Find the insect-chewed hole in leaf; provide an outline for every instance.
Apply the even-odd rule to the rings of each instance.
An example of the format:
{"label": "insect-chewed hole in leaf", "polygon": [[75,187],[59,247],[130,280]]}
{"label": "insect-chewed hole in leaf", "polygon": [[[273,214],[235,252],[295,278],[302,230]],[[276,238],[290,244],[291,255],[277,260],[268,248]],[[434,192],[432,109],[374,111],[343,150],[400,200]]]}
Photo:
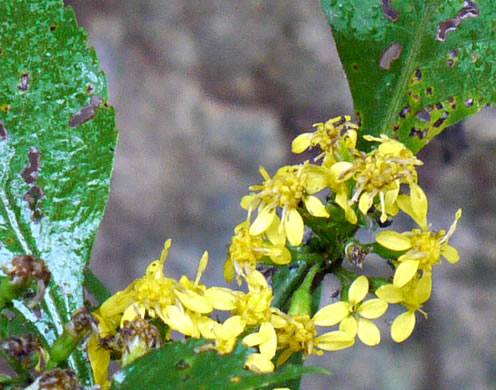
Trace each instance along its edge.
{"label": "insect-chewed hole in leaf", "polygon": [[454,58],[458,57],[459,54],[458,49],[455,49],[449,52],[449,57]]}
{"label": "insect-chewed hole in leaf", "polygon": [[418,119],[426,123],[429,123],[431,120],[431,114],[427,111],[424,109],[423,109],[416,114],[417,119]]}
{"label": "insect-chewed hole in leaf", "polygon": [[407,115],[411,112],[411,108],[410,105],[408,105],[402,109],[400,113],[400,118],[402,119],[406,119]]}
{"label": "insect-chewed hole in leaf", "polygon": [[446,111],[444,111],[441,117],[434,122],[433,126],[434,128],[438,128],[442,126],[448,117],[449,115],[450,114]]}
{"label": "insect-chewed hole in leaf", "polygon": [[77,127],[89,121],[94,117],[96,113],[96,109],[102,104],[103,100],[100,96],[96,95],[92,95],[90,101],[90,103],[86,106],[85,106],[77,113],[70,119],[69,124],[72,127]]}
{"label": "insect-chewed hole in leaf", "polygon": [[39,186],[33,186],[24,194],[23,199],[24,201],[28,202],[29,207],[32,212],[31,219],[35,222],[39,222],[44,215],[43,211],[41,209],[41,200],[45,195],[43,189]]}
{"label": "insect-chewed hole in leaf", "polygon": [[189,363],[184,360],[180,360],[175,363],[175,365],[176,369],[180,370],[184,370],[190,368],[190,367]]}
{"label": "insect-chewed hole in leaf", "polygon": [[452,31],[455,31],[465,19],[472,18],[476,17],[480,15],[480,11],[476,4],[469,0],[465,0],[463,8],[457,13],[455,17],[446,20],[439,23],[437,30],[436,38],[438,41],[445,42],[447,38],[447,34]]}
{"label": "insect-chewed hole in leaf", "polygon": [[467,99],[464,103],[465,107],[472,107],[474,104],[474,99],[472,98]]}
{"label": "insect-chewed hole in leaf", "polygon": [[1,120],[0,123],[0,136],[1,140],[5,141],[6,140],[8,136],[8,132],[3,122]]}
{"label": "insect-chewed hole in leaf", "polygon": [[433,94],[433,88],[431,87],[426,88],[426,92],[425,90],[426,95],[432,96]]}
{"label": "insect-chewed hole in leaf", "polygon": [[392,8],[391,0],[382,0],[382,4],[381,7],[385,17],[390,20],[390,21],[395,22],[398,20],[399,16],[399,12],[396,10]]}
{"label": "insect-chewed hole in leaf", "polygon": [[52,31],[52,32],[56,30],[57,28],[57,26],[55,25],[51,25],[50,27],[50,31]]}
{"label": "insect-chewed hole in leaf", "polygon": [[409,137],[412,138],[416,137],[421,140],[425,138],[427,135],[427,130],[418,129],[414,127],[412,127],[409,134]]}
{"label": "insect-chewed hole in leaf", "polygon": [[453,59],[449,59],[447,62],[447,66],[450,68],[453,68],[455,64],[455,61]]}
{"label": "insect-chewed hole in leaf", "polygon": [[0,47],[0,55],[3,54],[3,48]]}
{"label": "insect-chewed hole in leaf", "polygon": [[18,85],[18,89],[25,92],[29,89],[29,74],[27,73],[22,73],[20,79],[20,84]]}
{"label": "insect-chewed hole in leaf", "polygon": [[402,44],[397,42],[393,42],[383,53],[380,59],[379,64],[381,68],[386,70],[390,70],[393,62],[400,58],[401,55],[403,50],[403,46]]}
{"label": "insect-chewed hole in leaf", "polygon": [[24,179],[27,184],[32,184],[37,180],[40,167],[40,155],[39,151],[35,148],[31,147],[29,154],[29,164],[25,167],[21,173],[21,175]]}
{"label": "insect-chewed hole in leaf", "polygon": [[395,134],[398,133],[399,129],[400,129],[400,125],[396,123],[396,124],[393,125],[393,131]]}
{"label": "insect-chewed hole in leaf", "polygon": [[86,89],[87,94],[91,94],[95,89],[95,87],[93,85],[89,84],[88,85]]}

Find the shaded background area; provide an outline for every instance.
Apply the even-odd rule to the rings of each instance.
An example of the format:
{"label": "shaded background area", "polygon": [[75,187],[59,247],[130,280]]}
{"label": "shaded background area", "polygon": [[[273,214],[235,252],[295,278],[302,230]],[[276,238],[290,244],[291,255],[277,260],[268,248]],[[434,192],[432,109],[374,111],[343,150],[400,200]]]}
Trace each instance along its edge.
{"label": "shaded background area", "polygon": [[[295,161],[289,152],[291,139],[314,123],[352,111],[351,99],[328,26],[317,1],[221,0],[105,0],[65,1],[74,7],[81,25],[86,27],[109,80],[110,102],[116,108],[120,134],[111,198],[95,247],[92,264],[95,273],[116,291],[144,273],[148,263],[157,258],[167,237],[174,240],[167,266],[168,274],[177,277],[184,273],[193,278],[202,251],[209,250],[211,261],[203,282],[222,284],[221,272],[233,228],[245,215],[238,202],[249,185],[260,182],[258,167],[263,164],[272,174],[281,165]],[[491,389],[496,381],[496,283],[496,170],[493,162],[496,157],[495,113],[490,109],[464,123],[465,132],[448,129],[443,137],[433,142],[420,154],[426,165],[420,171],[420,181],[430,198],[430,219],[435,229],[448,228],[458,207],[463,207],[464,215],[452,243],[460,249],[461,262],[436,268],[433,298],[427,306],[429,321],[417,316],[419,324],[412,338],[401,345],[391,342],[387,330],[394,313],[379,322],[384,340],[378,347],[369,348],[359,344],[352,349],[331,354],[311,361],[332,370],[333,377],[308,377],[304,382],[303,389]],[[365,266],[373,270],[377,260],[371,257]],[[332,291],[334,281],[330,279],[328,290]]]}

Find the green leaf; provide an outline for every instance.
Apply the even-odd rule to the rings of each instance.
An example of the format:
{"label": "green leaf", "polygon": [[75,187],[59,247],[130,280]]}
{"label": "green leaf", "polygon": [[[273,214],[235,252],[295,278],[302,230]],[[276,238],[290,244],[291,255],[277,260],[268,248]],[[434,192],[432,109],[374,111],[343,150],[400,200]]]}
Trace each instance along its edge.
{"label": "green leaf", "polygon": [[[456,123],[481,110],[485,105],[496,101],[495,81],[496,41],[496,2],[489,0],[464,1],[428,0],[423,1],[403,0],[321,0],[322,7],[331,26],[341,60],[348,78],[358,119],[362,123],[363,134],[379,135],[384,134],[398,139],[416,153],[431,139],[448,126]],[[362,139],[361,149],[366,148]]]}
{"label": "green leaf", "polygon": [[87,267],[84,271],[84,286],[89,293],[92,294],[97,301],[100,305],[113,295],[108,288],[98,279],[91,269]]}
{"label": "green leaf", "polygon": [[84,30],[78,27],[73,10],[63,7],[63,0],[3,0],[0,5],[0,265],[10,263],[15,255],[29,254],[45,260],[52,274],[49,292],[46,296],[44,306],[59,333],[74,311],[83,306],[83,271],[89,260],[92,247],[107,201],[117,139],[114,110],[106,104],[108,96],[106,79],[100,70],[95,51],[87,48],[87,36]]}
{"label": "green leaf", "polygon": [[243,368],[244,360],[255,351],[240,344],[230,355],[221,355],[214,351],[198,352],[198,348],[205,344],[205,340],[188,340],[168,343],[158,350],[154,350],[127,367],[115,375],[111,390],[133,390],[142,388],[145,380],[147,390],[188,389],[238,390],[245,389],[254,389],[300,377],[305,374],[312,373],[328,374],[327,370],[316,367],[299,367],[291,365],[285,365],[272,374],[256,374]]}

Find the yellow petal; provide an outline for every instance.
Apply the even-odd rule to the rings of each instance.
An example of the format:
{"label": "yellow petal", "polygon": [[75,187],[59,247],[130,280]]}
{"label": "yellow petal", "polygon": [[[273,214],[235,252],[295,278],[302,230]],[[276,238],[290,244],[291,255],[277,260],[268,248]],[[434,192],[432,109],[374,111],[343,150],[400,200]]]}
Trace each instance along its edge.
{"label": "yellow petal", "polygon": [[338,182],[345,181],[350,178],[352,173],[351,169],[354,165],[352,163],[341,161],[343,162],[338,162],[332,165],[330,169],[330,172],[334,179],[334,180]]}
{"label": "yellow petal", "polygon": [[263,355],[258,353],[253,353],[255,354],[251,354],[245,362],[244,366],[249,369],[249,370],[258,374],[262,374],[269,373],[274,371],[274,365],[268,358]]}
{"label": "yellow petal", "polygon": [[302,153],[303,152],[310,146],[310,142],[313,136],[313,133],[304,133],[299,135],[293,140],[292,145],[292,152],[296,154]]}
{"label": "yellow petal", "polygon": [[218,287],[213,287],[205,290],[205,297],[213,307],[217,310],[221,310],[226,311],[235,309],[237,300],[235,296],[230,289]]}
{"label": "yellow petal", "polygon": [[411,207],[415,215],[415,220],[419,225],[422,229],[427,230],[427,222],[428,202],[427,198],[424,192],[421,187],[414,183],[410,184],[410,197]]}
{"label": "yellow petal", "polygon": [[180,309],[176,305],[166,307],[164,315],[163,320],[170,328],[179,332],[187,336],[198,338],[200,335],[199,331],[194,325],[189,317]]}
{"label": "yellow petal", "polygon": [[342,321],[349,314],[350,308],[350,303],[341,301],[330,305],[325,306],[317,312],[313,318],[315,325],[320,326],[332,326]]}
{"label": "yellow petal", "polygon": [[267,237],[272,244],[277,245],[284,246],[286,242],[286,236],[283,230],[279,228],[281,223],[281,222],[279,218],[275,213],[272,223],[267,229],[265,233]]}
{"label": "yellow petal", "polygon": [[414,299],[417,304],[422,304],[430,298],[432,290],[432,278],[430,274],[425,273],[419,281],[415,289],[414,294]]}
{"label": "yellow petal", "polygon": [[402,302],[404,299],[402,291],[399,287],[397,287],[392,284],[382,286],[378,289],[377,289],[375,294],[381,299],[385,300],[388,303],[394,304],[397,303]]}
{"label": "yellow petal", "polygon": [[360,318],[358,321],[358,336],[361,341],[365,344],[370,346],[374,346],[380,343],[380,332],[376,325],[372,321]]}
{"label": "yellow petal", "polygon": [[369,283],[367,278],[363,275],[357,278],[351,285],[349,292],[349,300],[352,305],[356,305],[364,299],[368,293],[369,289]]}
{"label": "yellow petal", "polygon": [[382,231],[378,233],[376,237],[376,241],[381,245],[386,248],[395,251],[404,251],[410,249],[412,245],[410,238],[404,235],[394,231]]}
{"label": "yellow petal", "polygon": [[277,345],[277,335],[274,328],[270,322],[263,322],[260,328],[260,333],[264,334],[264,340],[259,346],[260,353],[269,359],[271,359],[275,356]]}
{"label": "yellow petal", "polygon": [[371,207],[373,203],[373,198],[372,193],[365,192],[360,196],[359,203],[359,210],[363,213],[361,214],[367,215],[368,211]]}
{"label": "yellow petal", "polygon": [[384,300],[380,299],[370,299],[370,300],[363,302],[360,306],[357,311],[362,317],[369,319],[375,319],[380,317],[387,311],[388,305]]}
{"label": "yellow petal", "polygon": [[408,261],[401,262],[397,269],[396,269],[393,281],[393,284],[398,287],[402,287],[412,279],[416,273],[419,265],[419,261],[415,260],[406,260]]}
{"label": "yellow petal", "polygon": [[398,343],[402,342],[408,338],[411,334],[415,326],[416,319],[415,318],[415,312],[407,312],[403,313],[396,318],[393,323],[391,329],[391,335],[394,341]]}
{"label": "yellow petal", "polygon": [[230,283],[234,280],[235,272],[234,264],[233,263],[231,259],[232,258],[228,258],[225,263],[224,266],[224,277],[227,282]]}
{"label": "yellow petal", "polygon": [[347,333],[355,337],[358,331],[358,324],[357,320],[353,317],[352,316],[348,316],[340,323],[339,330],[343,332]]}
{"label": "yellow petal", "polygon": [[458,262],[460,258],[459,254],[456,248],[453,247],[449,245],[444,245],[441,249],[441,254],[445,257],[447,261],[453,264]]}
{"label": "yellow petal", "polygon": [[249,233],[252,235],[257,235],[261,234],[271,225],[276,214],[274,213],[276,212],[275,208],[271,208],[265,207],[260,211],[255,220],[250,227]]}
{"label": "yellow petal", "polygon": [[317,197],[313,196],[308,196],[303,199],[306,208],[311,215],[317,217],[329,217],[329,215],[325,208],[324,204]]}
{"label": "yellow petal", "polygon": [[110,362],[111,352],[101,346],[99,342],[98,335],[95,334],[89,341],[87,349],[91,367],[95,381],[95,383],[103,388],[107,382],[108,376],[108,371]]}
{"label": "yellow petal", "polygon": [[346,332],[338,331],[333,331],[324,334],[318,337],[314,341],[316,346],[322,350],[331,351],[337,351],[345,349],[353,346],[355,341],[355,337]]}
{"label": "yellow petal", "polygon": [[240,204],[241,206],[244,210],[248,210],[256,208],[258,202],[255,200],[257,200],[257,196],[254,194],[250,194],[242,197]]}
{"label": "yellow petal", "polygon": [[298,246],[302,243],[304,232],[304,223],[302,217],[296,209],[290,208],[287,212],[284,223],[284,227],[287,239],[293,246]]}
{"label": "yellow petal", "polygon": [[198,294],[190,290],[186,290],[185,292],[176,289],[174,292],[177,297],[185,307],[197,313],[203,314],[207,314],[213,311],[213,307],[205,297]]}
{"label": "yellow petal", "polygon": [[290,263],[292,259],[290,251],[285,247],[275,247],[270,250],[269,256],[274,263],[281,265],[285,265]]}

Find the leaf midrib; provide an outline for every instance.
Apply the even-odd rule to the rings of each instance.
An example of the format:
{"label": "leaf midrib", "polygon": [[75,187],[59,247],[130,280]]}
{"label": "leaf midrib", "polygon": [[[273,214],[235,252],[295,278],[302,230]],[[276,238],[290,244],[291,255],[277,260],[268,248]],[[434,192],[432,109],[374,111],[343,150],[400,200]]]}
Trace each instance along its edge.
{"label": "leaf midrib", "polygon": [[429,25],[428,21],[430,16],[433,13],[430,12],[434,5],[434,1],[432,0],[424,6],[422,13],[421,22],[418,23],[413,35],[413,44],[408,52],[406,60],[402,68],[398,82],[395,87],[391,102],[380,127],[383,132],[388,132],[392,129],[398,114],[401,109],[402,100],[402,96],[406,95],[408,89],[410,78],[417,65],[417,60],[425,30]]}

